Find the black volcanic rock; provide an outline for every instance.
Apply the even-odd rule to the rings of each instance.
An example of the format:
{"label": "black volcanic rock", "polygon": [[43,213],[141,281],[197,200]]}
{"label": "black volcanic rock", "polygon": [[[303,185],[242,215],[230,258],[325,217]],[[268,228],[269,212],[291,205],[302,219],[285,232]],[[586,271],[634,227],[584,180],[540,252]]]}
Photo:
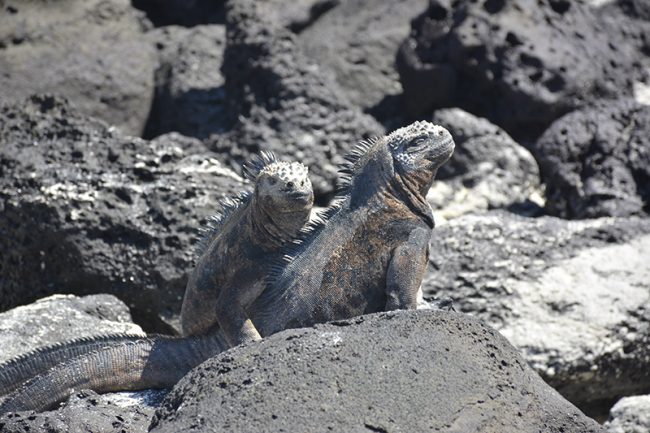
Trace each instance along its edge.
{"label": "black volcanic rock", "polygon": [[500,334],[474,318],[450,312],[403,311],[364,316],[305,329],[284,331],[255,344],[243,345],[210,359],[185,376],[166,398],[154,419],[151,431],[156,433],[185,431],[236,432],[320,432],[324,431],[375,432],[403,431],[408,432],[570,432],[574,433],[605,432],[602,428],[565,400],[528,367],[520,354]]}
{"label": "black volcanic rock", "polygon": [[650,213],[650,107],[640,105],[630,100],[601,102],[569,114],[553,123],[537,142],[536,151],[547,190],[546,208],[549,213],[566,218],[588,218],[604,216],[646,215]]}
{"label": "black volcanic rock", "polygon": [[410,21],[425,10],[427,6],[427,0],[411,0],[395,2],[394,0],[374,0],[370,8],[365,0],[346,0],[326,12],[310,26],[299,33],[298,40],[305,53],[320,64],[328,66],[335,73],[337,82],[345,91],[352,102],[367,111],[387,100],[392,98],[396,101],[386,110],[391,114],[398,113],[402,108],[395,98],[403,92],[395,66],[395,58],[400,45],[410,32]]}
{"label": "black volcanic rock", "polygon": [[149,142],[136,138],[118,136],[102,122],[81,115],[62,100],[48,96],[36,96],[24,103],[0,108],[0,265],[0,311],[55,293],[89,294],[112,293],[132,307],[135,321],[147,328],[169,331],[159,321],[173,319],[179,310],[187,275],[193,265],[193,241],[205,218],[216,211],[216,201],[223,196],[241,192],[248,187],[238,176],[217,162],[214,154],[206,150],[200,141],[175,134],[165,135]]}
{"label": "black volcanic rock", "polygon": [[351,103],[330,72],[309,60],[301,51],[293,34],[273,21],[267,19],[264,3],[250,0],[231,1],[227,14],[227,42],[222,71],[226,80],[227,109],[234,123],[229,133],[214,136],[213,147],[239,161],[262,149],[270,150],[309,166],[315,192],[320,199],[330,197],[335,190],[337,178],[336,164],[342,161],[342,156],[360,140],[383,132],[381,126]]}
{"label": "black volcanic rock", "polygon": [[156,93],[144,136],[148,138],[174,131],[184,135],[203,139],[214,133],[223,132],[226,126],[224,79],[220,71],[223,60],[223,53],[225,46],[225,25],[216,24],[196,26],[189,29],[177,26],[168,26],[155,29],[146,35],[157,47],[159,63],[156,73]]}
{"label": "black volcanic rock", "polygon": [[189,27],[206,24],[224,23],[225,17],[225,0],[131,0],[134,7],[144,11],[149,19],[156,27],[174,25]]}
{"label": "black volcanic rock", "polygon": [[520,349],[531,366],[550,384],[569,400],[592,415],[606,415],[610,405],[622,396],[650,392],[650,268],[647,264],[650,253],[650,219],[634,217],[568,221],[554,217],[524,218],[502,211],[494,211],[483,214],[462,216],[436,228],[431,239],[429,265],[422,287],[425,297],[452,298],[457,310],[478,316],[500,331],[514,345]]}
{"label": "black volcanic rock", "polygon": [[626,37],[625,28],[632,22],[619,16],[603,20],[593,7],[582,1],[552,0],[490,0],[479,2],[467,0],[454,1],[452,8],[446,0],[431,0],[428,11],[413,21],[412,33],[402,46],[397,60],[407,108],[412,115],[423,115],[438,107],[455,106],[488,118],[518,139],[533,139],[540,135],[551,122],[569,111],[600,98],[611,98],[632,94],[635,81],[647,75],[641,63],[638,47]]}
{"label": "black volcanic rock", "polygon": [[75,103],[84,114],[96,117],[116,126],[124,133],[138,136],[142,134],[152,101],[154,86],[155,55],[153,47],[144,37],[144,30],[150,25],[142,13],[134,9],[127,0],[104,1],[100,0],[23,1],[9,0],[3,2],[0,11],[0,100],[4,103],[21,100],[35,93],[56,93]]}

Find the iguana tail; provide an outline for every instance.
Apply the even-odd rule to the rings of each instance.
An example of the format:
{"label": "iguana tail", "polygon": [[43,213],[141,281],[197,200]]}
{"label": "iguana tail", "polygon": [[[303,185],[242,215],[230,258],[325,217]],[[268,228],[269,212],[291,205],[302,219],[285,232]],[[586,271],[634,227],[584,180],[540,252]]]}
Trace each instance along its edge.
{"label": "iguana tail", "polygon": [[145,337],[100,348],[57,365],[30,380],[10,395],[0,406],[0,414],[11,412],[29,410],[43,411],[51,408],[76,390],[90,389],[100,393],[105,392],[171,387],[191,369],[210,357],[227,349],[228,345],[220,332],[212,332],[201,336],[185,337],[173,337],[161,336]]}
{"label": "iguana tail", "polygon": [[0,396],[6,395],[18,388],[24,383],[30,379],[45,372],[56,365],[76,357],[96,350],[104,346],[142,339],[144,335],[121,333],[117,334],[109,334],[93,337],[84,337],[34,350],[0,364]]}

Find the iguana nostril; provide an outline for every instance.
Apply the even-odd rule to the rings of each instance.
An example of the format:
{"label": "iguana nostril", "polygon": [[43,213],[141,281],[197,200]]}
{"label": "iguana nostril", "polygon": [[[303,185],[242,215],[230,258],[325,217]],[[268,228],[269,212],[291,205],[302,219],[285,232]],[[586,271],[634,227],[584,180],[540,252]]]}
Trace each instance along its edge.
{"label": "iguana nostril", "polygon": [[286,186],[289,188],[293,188],[294,186],[294,182],[287,182]]}

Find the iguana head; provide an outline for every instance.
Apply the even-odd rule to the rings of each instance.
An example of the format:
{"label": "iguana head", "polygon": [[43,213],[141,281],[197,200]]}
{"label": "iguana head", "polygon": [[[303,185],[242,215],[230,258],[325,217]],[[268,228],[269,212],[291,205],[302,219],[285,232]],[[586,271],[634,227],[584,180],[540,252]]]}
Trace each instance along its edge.
{"label": "iguana head", "polygon": [[451,157],[455,146],[452,136],[444,127],[424,121],[420,121],[396,130],[386,137],[388,147],[393,158],[396,172],[403,177],[415,182],[424,190],[428,190],[439,167]]}
{"label": "iguana head", "polygon": [[271,153],[262,152],[260,158],[244,168],[249,178],[256,184],[254,193],[258,201],[267,211],[275,213],[289,213],[304,210],[309,211],[313,205],[314,197],[311,181],[308,177],[308,169],[303,164],[296,162],[287,162],[277,161]]}

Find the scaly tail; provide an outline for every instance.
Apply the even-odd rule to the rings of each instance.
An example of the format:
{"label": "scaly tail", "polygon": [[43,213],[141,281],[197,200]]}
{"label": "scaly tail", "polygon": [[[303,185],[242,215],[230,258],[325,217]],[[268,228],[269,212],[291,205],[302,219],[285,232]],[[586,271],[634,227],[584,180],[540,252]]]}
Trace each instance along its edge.
{"label": "scaly tail", "polygon": [[76,357],[96,350],[104,346],[142,339],[144,335],[118,333],[92,337],[86,337],[72,340],[31,351],[0,364],[0,396],[6,395],[18,388],[29,379],[45,372],[56,365]]}
{"label": "scaly tail", "polygon": [[90,389],[100,393],[104,392],[171,387],[191,369],[210,357],[225,350],[229,347],[221,332],[217,331],[198,336],[186,337],[172,337],[162,336],[144,337],[135,340],[107,346],[55,366],[46,372],[36,376],[10,395],[0,406],[0,414],[28,410],[45,411],[64,400],[77,389]]}

